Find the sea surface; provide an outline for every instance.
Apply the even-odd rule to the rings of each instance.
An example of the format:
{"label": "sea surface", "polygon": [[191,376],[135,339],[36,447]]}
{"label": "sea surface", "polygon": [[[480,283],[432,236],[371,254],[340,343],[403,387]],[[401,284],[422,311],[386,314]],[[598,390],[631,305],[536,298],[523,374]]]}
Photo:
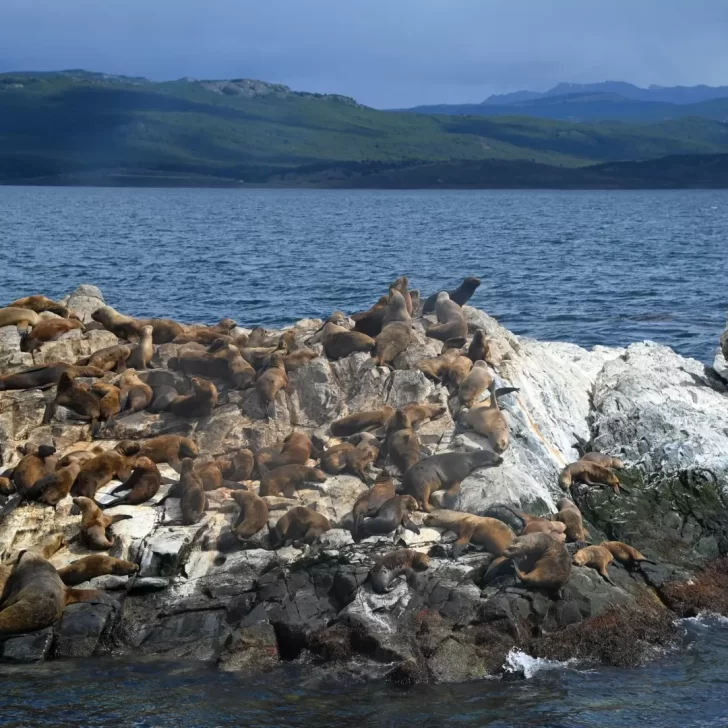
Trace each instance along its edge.
{"label": "sea surface", "polygon": [[351,313],[371,306],[394,278],[407,273],[412,286],[426,294],[457,285],[464,276],[475,275],[484,281],[471,302],[493,315],[517,334],[584,345],[624,345],[647,338],[672,346],[682,354],[710,362],[728,311],[728,191],[390,191],[141,189],[0,187],[0,289],[5,302],[36,292],[61,298],[82,282],[98,284],[110,305],[130,315],[171,317],[186,322],[213,322],[230,315],[242,325],[278,326],[305,317],[323,317],[338,309]]}
{"label": "sea surface", "polygon": [[[472,300],[518,334],[585,345],[625,345],[648,337],[705,362],[711,361],[728,309],[728,191],[662,191],[658,192],[177,190],[0,187],[0,304],[36,292],[62,298],[80,283],[98,284],[110,304],[128,314],[210,322],[232,315],[241,325],[279,326],[303,317],[322,317],[339,308],[351,312],[370,307],[395,277],[404,274],[425,294],[456,285],[463,276],[478,275],[484,282]],[[590,728],[728,727],[728,621],[706,618],[683,621],[685,646],[631,670],[545,662],[515,652],[508,663],[520,680],[487,680],[459,685],[416,687],[406,690],[293,665],[270,676],[251,679],[196,663],[91,660],[0,668],[0,726],[145,728],[233,726],[413,726]]]}

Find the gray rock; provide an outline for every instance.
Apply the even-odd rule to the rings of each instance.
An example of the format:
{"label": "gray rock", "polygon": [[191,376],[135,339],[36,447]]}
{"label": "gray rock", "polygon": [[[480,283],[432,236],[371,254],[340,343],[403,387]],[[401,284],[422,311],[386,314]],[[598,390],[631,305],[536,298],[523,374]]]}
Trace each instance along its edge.
{"label": "gray rock", "polygon": [[53,640],[53,627],[11,638],[0,644],[0,652],[3,660],[8,662],[27,663],[40,662],[48,656]]}
{"label": "gray rock", "polygon": [[68,606],[64,611],[62,618],[55,631],[54,653],[55,657],[89,657],[97,653],[102,635],[110,626],[115,616],[115,607],[109,604],[87,603],[76,603]]}

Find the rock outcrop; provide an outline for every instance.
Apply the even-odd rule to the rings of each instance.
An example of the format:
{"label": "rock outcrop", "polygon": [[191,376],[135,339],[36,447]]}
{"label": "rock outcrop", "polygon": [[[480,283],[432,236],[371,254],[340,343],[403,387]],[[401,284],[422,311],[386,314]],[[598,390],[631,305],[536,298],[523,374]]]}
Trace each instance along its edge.
{"label": "rock outcrop", "polygon": [[[711,369],[648,341],[620,349],[537,341],[516,337],[483,312],[464,307],[470,330],[483,329],[488,337],[497,385],[519,388],[499,399],[511,427],[511,442],[500,467],[478,470],[464,480],[457,496],[434,495],[442,507],[482,515],[497,503],[538,514],[553,513],[562,494],[557,478],[565,465],[578,459],[577,439],[625,461],[622,492],[576,485],[573,493],[596,544],[603,538],[628,542],[659,563],[630,571],[616,564],[609,568],[613,586],[592,569],[575,567],[560,596],[528,590],[509,573],[484,586],[481,579],[493,556],[475,549],[453,560],[453,534],[422,526],[424,513],[412,514],[421,532],[397,531],[396,543],[430,554],[430,568],[398,578],[388,593],[375,594],[367,577],[375,559],[393,548],[393,535],[354,541],[350,532],[352,506],[367,487],[359,478],[344,473],[296,491],[295,498],[268,498],[270,529],[290,505],[306,505],[328,518],[333,527],[308,546],[270,549],[266,527],[249,542],[219,550],[240,509],[225,488],[208,492],[208,509],[199,524],[182,525],[179,499],[167,496],[177,473],[167,466],[159,466],[167,481],[149,503],[108,510],[133,516],[114,525],[111,555],[136,562],[140,570],[132,576],[101,576],[82,586],[107,589],[114,602],[70,604],[55,627],[0,642],[0,656],[10,662],[110,654],[210,660],[229,670],[272,670],[283,660],[306,659],[325,664],[367,660],[371,674],[402,682],[468,680],[501,671],[508,652],[515,646],[536,655],[573,656],[630,665],[647,648],[677,640],[666,594],[717,558],[728,554],[728,389],[717,364]],[[60,413],[49,425],[41,422],[53,390],[0,391],[0,471],[14,467],[25,444],[53,444],[59,452],[170,433],[191,436],[206,456],[271,445],[297,428],[325,441],[332,420],[362,410],[424,402],[447,404],[449,414],[424,424],[417,432],[426,452],[488,448],[486,438],[465,429],[456,399],[412,366],[420,359],[440,353],[440,343],[425,337],[421,321],[415,321],[413,342],[391,370],[373,366],[369,354],[357,353],[335,362],[321,356],[291,372],[289,389],[276,397],[276,418],[267,420],[254,391],[221,387],[218,405],[210,416],[195,421],[146,411],[118,417],[92,444],[89,426]],[[20,505],[12,494],[0,511],[0,561],[61,531],[67,544],[51,558],[58,569],[89,552],[78,537],[80,520],[69,496],[53,508],[34,503]],[[72,332],[30,354],[21,353],[16,327],[0,328],[0,375],[54,361],[72,362],[119,341],[107,331]],[[167,383],[189,392],[187,378],[162,366],[175,354],[174,344],[162,344],[143,378],[154,387]],[[83,285],[65,301],[84,323],[104,301],[98,288]],[[303,341],[319,328],[321,321],[302,321],[292,330]],[[101,488],[96,498],[102,503],[119,480]],[[618,637],[617,642],[592,638],[602,633]]]}

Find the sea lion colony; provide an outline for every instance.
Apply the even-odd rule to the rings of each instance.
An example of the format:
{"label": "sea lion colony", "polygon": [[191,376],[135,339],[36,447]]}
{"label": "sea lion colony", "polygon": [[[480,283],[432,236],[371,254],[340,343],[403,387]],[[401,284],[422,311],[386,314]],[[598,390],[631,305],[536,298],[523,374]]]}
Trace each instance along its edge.
{"label": "sea lion colony", "polygon": [[[442,343],[442,354],[414,363],[423,374],[449,391],[452,410],[463,426],[485,437],[487,448],[469,452],[428,452],[419,441],[418,430],[423,422],[446,414],[440,402],[411,402],[398,410],[385,404],[374,410],[354,412],[331,423],[327,442],[296,429],[272,446],[243,448],[229,453],[203,453],[192,438],[167,434],[143,440],[123,440],[108,448],[101,443],[116,421],[136,412],[169,412],[181,418],[205,420],[229,391],[255,389],[261,417],[274,423],[280,406],[292,390],[288,374],[322,355],[336,361],[360,352],[370,352],[373,366],[391,367],[412,341],[413,317],[421,316],[419,294],[408,291],[408,279],[402,276],[372,308],[351,317],[336,311],[312,337],[300,342],[292,329],[273,337],[260,327],[246,334],[229,318],[214,326],[184,325],[168,319],[137,319],[105,306],[92,313],[93,323],[85,325],[62,304],[42,296],[29,296],[0,309],[0,325],[17,325],[24,351],[35,352],[69,331],[104,327],[121,341],[72,363],[56,362],[0,377],[0,390],[51,389],[43,421],[51,424],[62,406],[72,417],[90,424],[89,433],[96,447],[57,453],[53,445],[26,446],[21,461],[0,475],[0,491],[11,506],[33,501],[52,507],[70,496],[79,515],[79,539],[92,553],[56,573],[49,560],[60,542],[11,555],[0,567],[4,588],[0,600],[0,635],[16,634],[53,624],[69,602],[99,598],[99,591],[66,588],[103,574],[134,574],[136,564],[97,553],[114,547],[113,524],[134,514],[105,515],[108,508],[144,504],[157,496],[164,479],[157,465],[165,462],[180,474],[165,498],[179,498],[183,524],[199,522],[208,506],[207,492],[224,488],[240,513],[233,527],[219,538],[218,549],[245,548],[257,536],[256,547],[308,546],[334,525],[322,514],[296,503],[298,489],[324,483],[330,475],[348,471],[369,486],[340,525],[349,528],[355,541],[377,535],[398,534],[401,527],[419,533],[415,512],[426,511],[425,525],[458,535],[450,556],[457,559],[472,543],[492,555],[485,582],[510,569],[526,587],[557,594],[570,575],[572,560],[564,542],[577,543],[576,565],[592,566],[607,580],[606,567],[615,559],[631,568],[646,560],[636,549],[616,541],[586,547],[588,535],[576,505],[565,497],[551,517],[536,517],[505,505],[491,510],[493,517],[442,509],[430,497],[445,489],[445,502],[456,499],[462,481],[478,468],[498,468],[509,445],[509,422],[497,399],[518,389],[495,387],[498,373],[482,328],[470,334],[462,308],[481,282],[469,277],[455,292],[434,294],[424,304],[434,309],[438,322],[422,319],[425,335]],[[580,460],[565,467],[557,483],[566,491],[575,483],[609,486],[619,494],[619,481],[613,470],[623,467],[621,460],[587,450],[589,444],[579,441]],[[427,554],[397,550],[376,562],[371,575],[376,592],[387,591],[394,578],[428,568]],[[159,369],[169,369],[170,377],[145,377],[159,346],[173,344],[174,352]],[[111,501],[97,502],[98,490],[114,479],[121,480]],[[259,537],[283,498],[285,509],[262,542]]]}

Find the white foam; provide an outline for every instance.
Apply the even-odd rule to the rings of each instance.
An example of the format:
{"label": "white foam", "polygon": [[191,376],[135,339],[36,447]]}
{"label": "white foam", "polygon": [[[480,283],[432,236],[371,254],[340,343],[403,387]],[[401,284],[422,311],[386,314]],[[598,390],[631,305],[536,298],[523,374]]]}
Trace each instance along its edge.
{"label": "white foam", "polygon": [[704,627],[713,627],[715,626],[728,627],[728,617],[716,613],[708,612],[700,612],[697,616],[678,620],[678,622],[683,624],[687,623],[693,625]]}
{"label": "white foam", "polygon": [[506,672],[514,674],[521,674],[528,680],[541,670],[548,670],[563,669],[574,666],[578,661],[574,658],[564,661],[549,660],[544,658],[535,658],[513,647],[506,657],[504,668]]}

